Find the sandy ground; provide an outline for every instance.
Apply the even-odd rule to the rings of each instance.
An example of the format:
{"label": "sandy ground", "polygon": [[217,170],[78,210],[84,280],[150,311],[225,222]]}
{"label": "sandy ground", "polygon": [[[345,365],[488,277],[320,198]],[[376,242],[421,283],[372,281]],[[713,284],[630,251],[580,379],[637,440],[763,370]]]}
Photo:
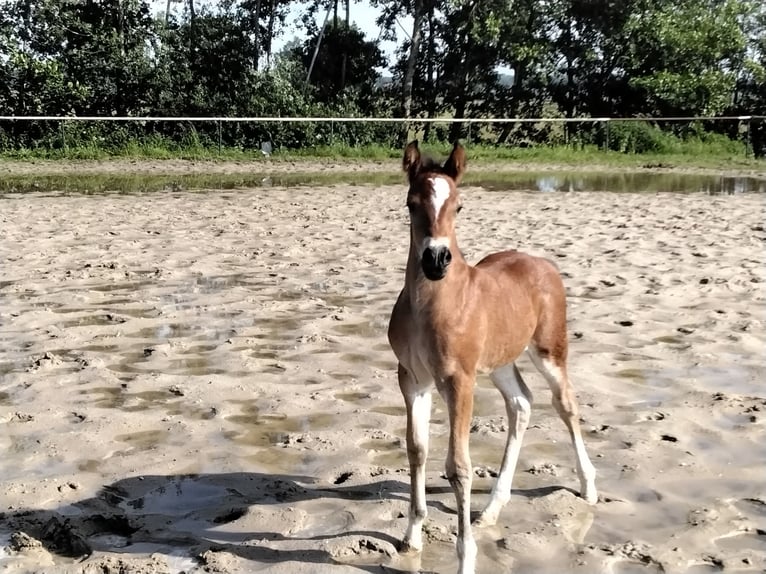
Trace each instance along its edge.
{"label": "sandy ground", "polygon": [[[399,556],[394,549],[406,526],[408,471],[403,441],[405,420],[385,331],[389,313],[402,282],[408,238],[403,186],[259,189],[230,192],[81,196],[29,194],[0,197],[0,570],[7,572],[163,573],[172,572],[452,572],[454,568],[454,498],[442,474],[447,431],[443,404],[437,399],[432,417],[425,549],[420,557]],[[464,253],[474,262],[488,252],[516,246],[558,261],[570,294],[571,374],[579,393],[586,443],[597,470],[601,500],[593,508],[577,497],[572,451],[542,379],[524,358],[519,363],[536,397],[515,480],[513,496],[496,527],[478,530],[479,572],[762,572],[766,566],[764,331],[764,196],[582,193],[502,193],[466,188],[458,233]],[[485,503],[506,437],[503,402],[486,378],[479,378],[472,441],[475,511]]]}
{"label": "sandy ground", "polygon": [[[340,161],[331,159],[319,160],[306,158],[249,160],[189,160],[175,159],[161,160],[116,158],[107,160],[0,160],[0,176],[87,175],[101,174],[106,175],[137,174],[145,175],[234,174],[289,174],[297,172],[316,174],[349,173],[394,173],[400,169],[401,163],[400,159],[376,160],[345,159]],[[725,167],[681,166],[650,164],[642,166],[621,166],[612,164],[570,165],[547,163],[532,163],[508,160],[471,162],[470,171],[498,173],[564,171],[570,170],[642,173],[682,173],[721,176],[766,178],[766,165],[743,165],[735,162]]]}

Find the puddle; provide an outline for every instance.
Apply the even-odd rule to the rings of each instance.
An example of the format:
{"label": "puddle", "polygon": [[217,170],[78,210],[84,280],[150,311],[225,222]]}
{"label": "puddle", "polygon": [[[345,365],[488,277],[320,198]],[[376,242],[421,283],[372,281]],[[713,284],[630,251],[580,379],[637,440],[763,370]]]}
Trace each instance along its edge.
{"label": "puddle", "polygon": [[364,392],[348,392],[346,393],[336,393],[334,396],[335,398],[343,401],[357,403],[371,398],[371,394]]}
{"label": "puddle", "polygon": [[63,329],[71,327],[98,326],[111,325],[116,324],[114,320],[106,315],[91,315],[57,323],[58,326]]}
{"label": "puddle", "polygon": [[119,291],[128,291],[133,292],[138,291],[143,287],[152,285],[156,285],[156,281],[142,280],[143,281],[125,282],[114,283],[92,286],[88,288],[93,291],[109,293]]}
{"label": "puddle", "polygon": [[376,327],[370,322],[363,322],[361,323],[336,325],[331,328],[334,333],[341,335],[356,335],[368,338],[378,338],[384,336],[386,332],[386,327]]}
{"label": "puddle", "polygon": [[381,406],[370,409],[370,412],[374,412],[391,416],[402,417],[406,417],[406,408],[403,406]]}
{"label": "puddle", "polygon": [[[393,172],[301,173],[284,174],[262,173],[235,174],[152,175],[148,174],[114,175],[97,174],[79,175],[14,176],[4,177],[0,183],[0,193],[22,193],[29,192],[44,193],[87,194],[165,192],[172,193],[188,190],[232,190],[253,188],[345,185],[393,185],[402,183],[402,175]],[[633,172],[579,172],[572,170],[539,172],[469,172],[465,178],[465,184],[500,191],[572,192],[581,191],[651,192],[700,192],[714,194],[766,193],[766,179],[760,178],[671,173]]]}
{"label": "puddle", "polygon": [[130,446],[132,450],[151,450],[160,446],[167,438],[169,434],[168,431],[160,430],[151,430],[147,431],[139,431],[139,432],[115,435],[114,440],[126,443]]}
{"label": "puddle", "polygon": [[749,532],[720,538],[715,541],[716,546],[723,551],[733,553],[737,553],[746,550],[752,550],[761,553],[766,553],[766,534],[759,534],[755,532]]}
{"label": "puddle", "polygon": [[100,408],[121,410],[125,412],[142,412],[152,410],[158,410],[169,416],[176,416],[183,415],[184,419],[195,420],[208,420],[215,417],[215,412],[209,408],[195,405],[182,398],[178,398],[169,390],[146,391],[135,393],[127,392],[123,387],[98,387],[81,391],[80,394],[89,396],[96,395],[88,401],[90,405]]}
{"label": "puddle", "polygon": [[389,439],[374,440],[365,441],[359,444],[360,448],[373,452],[380,452],[397,451],[402,448],[398,441],[392,441]]}
{"label": "puddle", "polygon": [[101,473],[101,469],[104,462],[105,461],[93,459],[87,459],[79,462],[78,461],[77,468],[82,472]]}
{"label": "puddle", "polygon": [[289,416],[285,414],[276,412],[268,413],[261,413],[259,407],[254,403],[249,402],[242,405],[243,414],[227,416],[225,420],[238,426],[240,430],[232,430],[224,431],[224,437],[239,444],[250,446],[263,447],[283,446],[301,439],[292,435],[312,432],[317,432],[331,428],[337,424],[337,415],[319,413],[302,416]]}
{"label": "puddle", "polygon": [[285,448],[264,448],[256,454],[244,457],[244,459],[253,463],[263,472],[278,473],[290,473],[306,467],[315,459],[316,455],[310,452]]}

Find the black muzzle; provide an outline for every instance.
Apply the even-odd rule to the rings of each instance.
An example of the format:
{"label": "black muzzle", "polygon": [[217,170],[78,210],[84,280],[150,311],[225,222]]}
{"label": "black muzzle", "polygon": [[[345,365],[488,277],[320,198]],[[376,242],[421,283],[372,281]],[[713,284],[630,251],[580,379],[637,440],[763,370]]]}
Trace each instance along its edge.
{"label": "black muzzle", "polygon": [[441,279],[446,275],[447,269],[452,260],[452,256],[448,247],[442,246],[428,247],[423,253],[421,263],[424,274],[426,278],[432,281],[436,281]]}

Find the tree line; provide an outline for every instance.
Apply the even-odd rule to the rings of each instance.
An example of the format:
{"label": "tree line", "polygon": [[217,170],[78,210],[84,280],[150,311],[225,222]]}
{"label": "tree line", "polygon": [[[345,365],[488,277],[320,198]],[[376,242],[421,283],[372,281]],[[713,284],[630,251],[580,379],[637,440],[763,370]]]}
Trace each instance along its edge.
{"label": "tree line", "polygon": [[[7,0],[0,5],[0,115],[191,116],[377,116],[417,118],[556,117],[570,118],[747,115],[766,115],[766,3],[757,0],[369,0],[379,11],[380,39],[367,38],[347,18],[354,5],[333,0],[292,1],[288,0],[162,0]],[[353,145],[402,143],[402,126],[390,124],[255,124],[193,125],[180,123],[132,124],[66,123],[66,134],[57,123],[0,122],[0,151],[78,144],[118,148],[140,141],[172,146],[205,145],[251,148],[266,140],[288,149],[338,142]],[[742,139],[744,126],[735,122],[702,122],[660,125],[648,121],[618,124],[604,143],[603,130],[585,124],[576,131],[580,142],[603,144],[620,151],[659,151],[668,134],[677,137]],[[423,138],[438,141],[468,138],[477,142],[511,145],[557,144],[571,140],[573,133],[557,124],[501,124],[469,129],[467,123],[421,125]],[[392,38],[406,16],[409,27],[388,68],[378,40]],[[748,135],[758,153],[766,152],[766,126],[756,121]],[[291,17],[300,12],[306,40],[287,39]],[[275,39],[291,40],[275,53]]]}

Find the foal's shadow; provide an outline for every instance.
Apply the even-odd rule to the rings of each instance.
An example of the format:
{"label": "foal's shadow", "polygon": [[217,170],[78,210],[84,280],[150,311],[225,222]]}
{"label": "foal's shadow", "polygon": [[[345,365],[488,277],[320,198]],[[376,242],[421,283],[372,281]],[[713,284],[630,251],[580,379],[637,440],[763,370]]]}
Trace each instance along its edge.
{"label": "foal's shadow", "polygon": [[[389,534],[358,527],[365,517],[365,503],[389,499],[406,499],[407,484],[396,480],[385,480],[362,485],[343,486],[317,485],[315,478],[305,476],[251,473],[225,473],[196,475],[142,476],[127,478],[105,486],[94,496],[54,510],[25,509],[0,515],[0,533],[22,532],[41,542],[47,550],[60,556],[84,558],[96,551],[123,554],[161,552],[165,554],[195,557],[208,550],[225,551],[248,560],[271,563],[291,561],[326,565],[343,564],[320,544],[291,545],[288,549],[279,548],[278,542],[318,541],[347,538],[354,546],[351,551],[367,553],[367,564],[351,564],[358,570],[372,572],[406,572],[382,564],[388,561],[398,541]],[[262,518],[264,512],[278,513],[287,506],[306,507],[308,511],[331,500],[342,501],[328,519],[326,503],[323,509],[325,513],[315,524],[296,532],[288,527],[280,533],[267,528],[274,523]]]}
{"label": "foal's shadow", "polygon": [[[193,475],[157,475],[126,478],[105,486],[94,496],[54,510],[27,509],[0,515],[0,532],[23,532],[40,541],[47,550],[58,555],[83,558],[97,551],[125,554],[155,552],[196,557],[208,550],[224,551],[248,560],[264,563],[294,562],[329,565],[347,564],[361,571],[373,573],[411,571],[398,569],[393,565],[398,539],[388,533],[364,527],[365,517],[382,500],[401,500],[401,517],[407,510],[409,483],[398,480],[388,480],[347,486],[319,485],[313,477],[254,473],[225,473]],[[282,520],[282,532],[270,531],[266,526],[278,527],[285,508],[305,508],[310,524],[297,527]],[[340,561],[320,541],[337,542],[343,556],[362,555],[360,560]],[[561,487],[546,487],[513,493],[531,497],[542,496]],[[451,514],[456,512],[446,504],[429,496],[429,507]],[[430,495],[452,494],[450,486],[433,486],[427,489]],[[474,494],[488,493],[487,489],[473,489]],[[399,534],[406,524],[391,529]],[[326,503],[340,500],[336,508]],[[310,513],[316,511],[324,514],[312,517]]]}

